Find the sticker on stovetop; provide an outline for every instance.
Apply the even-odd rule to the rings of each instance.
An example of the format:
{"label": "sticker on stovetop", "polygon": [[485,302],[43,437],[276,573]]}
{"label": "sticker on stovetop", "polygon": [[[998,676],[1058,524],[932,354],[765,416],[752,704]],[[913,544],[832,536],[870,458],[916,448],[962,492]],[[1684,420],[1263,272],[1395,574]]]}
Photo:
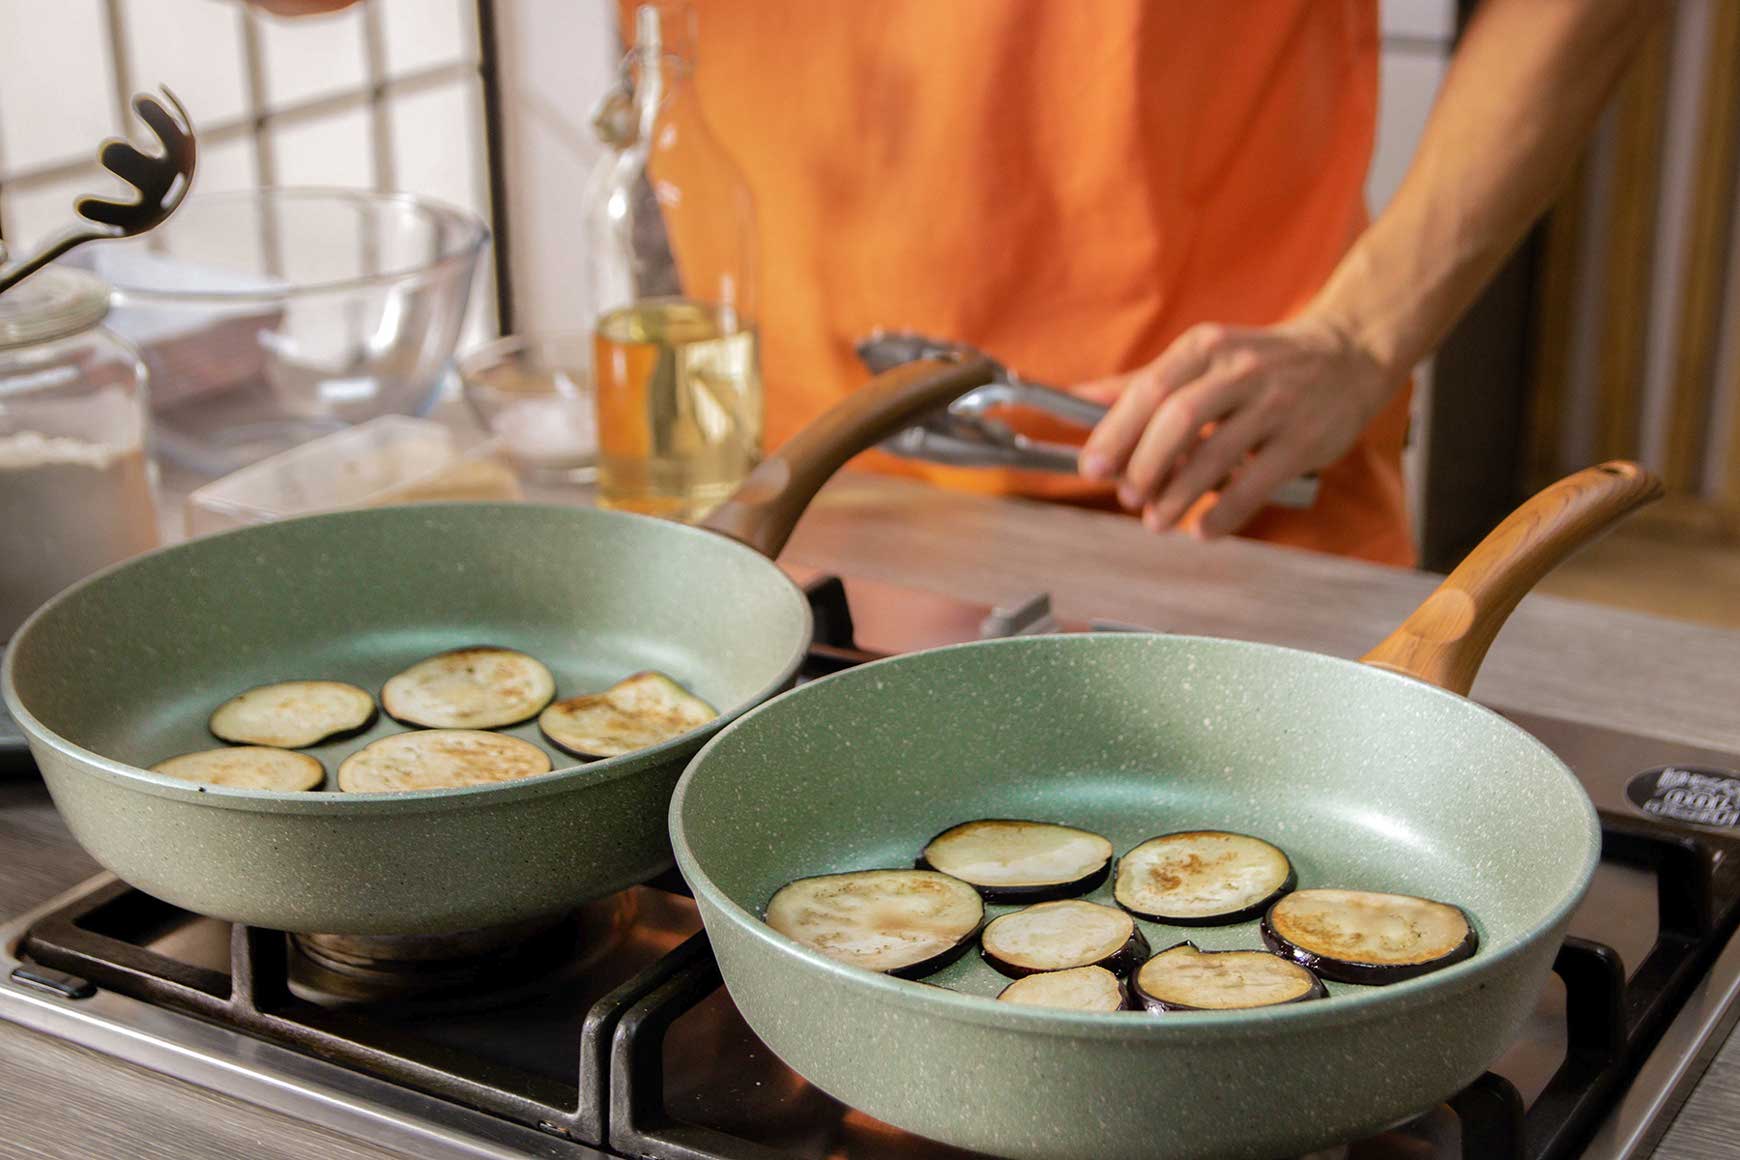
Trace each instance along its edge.
{"label": "sticker on stovetop", "polygon": [[1643,772],[1632,778],[1627,787],[1627,797],[1642,812],[1665,820],[1717,828],[1740,828],[1740,772],[1687,766],[1663,766]]}

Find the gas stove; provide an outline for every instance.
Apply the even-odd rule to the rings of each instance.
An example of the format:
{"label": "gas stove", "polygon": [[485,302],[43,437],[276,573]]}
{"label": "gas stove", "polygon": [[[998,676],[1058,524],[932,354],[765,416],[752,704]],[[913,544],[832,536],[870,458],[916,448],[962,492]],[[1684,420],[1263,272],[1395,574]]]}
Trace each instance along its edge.
{"label": "gas stove", "polygon": [[[669,874],[553,922],[438,939],[342,939],[258,930],[186,913],[102,875],[0,929],[0,1016],[395,1150],[426,1157],[882,1160],[970,1155],[909,1135],[839,1104],[792,1073],[754,1037],[732,1005],[681,879]],[[1576,769],[1603,816],[1604,858],[1534,1014],[1509,1052],[1467,1090],[1408,1124],[1325,1153],[1348,1160],[1645,1158],[1740,1015],[1740,839],[1725,832],[1740,813],[1740,758],[1574,723],[1511,714]],[[1013,608],[986,609],[894,586],[800,574],[811,595],[817,638],[800,679],[811,680],[882,654],[984,635],[1144,627],[1114,623],[1058,624],[1042,595]]]}

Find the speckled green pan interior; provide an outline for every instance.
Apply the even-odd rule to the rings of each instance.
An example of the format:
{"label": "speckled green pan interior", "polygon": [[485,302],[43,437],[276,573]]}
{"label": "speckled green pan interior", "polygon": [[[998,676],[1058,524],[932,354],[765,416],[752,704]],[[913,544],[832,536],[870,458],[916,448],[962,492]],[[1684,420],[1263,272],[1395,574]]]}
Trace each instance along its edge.
{"label": "speckled green pan interior", "polygon": [[[804,1076],[868,1113],[972,1149],[1031,1156],[1284,1155],[1387,1124],[1446,1096],[1481,1072],[1534,1000],[1561,930],[1599,857],[1595,811],[1572,774],[1530,735],[1476,704],[1417,681],[1343,660],[1248,643],[1183,637],[1106,635],[1018,639],[960,646],[869,665],[777,697],[719,734],[690,765],[672,805],[678,863],[696,892],[734,997],[757,1032]],[[774,889],[797,876],[909,864],[927,839],[949,825],[981,816],[1062,821],[1106,834],[1120,854],[1149,836],[1189,828],[1228,828],[1272,840],[1292,857],[1300,883],[1414,893],[1463,905],[1483,941],[1472,961],[1386,989],[1332,984],[1330,1000],[1263,1010],[1166,1016],[1073,1014],[993,1003],[1006,979],[968,955],[923,986],[838,965],[773,933],[757,916]],[[1255,921],[1211,929],[1142,924],[1155,951],[1187,938],[1207,949],[1261,946]],[[1109,903],[1110,884],[1088,896]]]}

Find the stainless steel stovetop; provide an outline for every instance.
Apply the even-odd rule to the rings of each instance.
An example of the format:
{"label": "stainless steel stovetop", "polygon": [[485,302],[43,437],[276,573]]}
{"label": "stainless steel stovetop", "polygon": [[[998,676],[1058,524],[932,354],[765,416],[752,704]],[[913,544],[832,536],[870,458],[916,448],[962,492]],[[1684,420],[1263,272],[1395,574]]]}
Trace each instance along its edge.
{"label": "stainless steel stovetop", "polygon": [[[543,936],[553,975],[526,961],[486,963],[464,989],[469,995],[514,995],[506,1003],[366,1002],[336,998],[295,942],[178,911],[102,876],[0,929],[0,1016],[390,1148],[425,1157],[839,1158],[965,1157],[844,1108],[791,1073],[747,1030],[721,986],[692,905],[672,878],[588,907],[573,922]],[[1740,1014],[1740,945],[1730,925],[1740,914],[1740,841],[1724,836],[1740,794],[1719,772],[1740,769],[1740,758],[1580,724],[1513,715],[1576,769],[1606,821],[1607,852],[1552,981],[1519,1041],[1479,1084],[1409,1125],[1332,1152],[1349,1160],[1514,1156],[1642,1159],[1652,1148]],[[849,582],[846,605],[832,586],[818,583],[816,675],[853,662],[858,650],[899,651],[990,633],[1086,628],[1052,623],[1043,602],[997,611],[885,585]],[[1628,784],[1647,769],[1662,772],[1627,797]],[[1717,825],[1663,825],[1677,814]]]}

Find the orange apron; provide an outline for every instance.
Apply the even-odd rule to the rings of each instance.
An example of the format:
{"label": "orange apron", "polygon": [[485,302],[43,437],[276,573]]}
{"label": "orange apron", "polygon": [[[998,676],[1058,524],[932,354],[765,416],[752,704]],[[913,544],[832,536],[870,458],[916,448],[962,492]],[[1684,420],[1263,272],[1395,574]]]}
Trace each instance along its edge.
{"label": "orange apron", "polygon": [[[1365,222],[1363,186],[1373,138],[1379,38],[1375,0],[851,0],[697,0],[696,94],[711,128],[742,169],[755,196],[761,241],[760,317],[769,445],[777,444],[867,378],[852,352],[853,340],[877,327],[904,328],[981,347],[1034,380],[1067,384],[1141,366],[1197,321],[1267,324],[1295,312],[1321,284]],[[1305,547],[1405,564],[1413,559],[1399,466],[1409,404],[1403,391],[1344,459],[1326,470],[1312,511],[1264,510],[1245,533]],[[1014,492],[1104,507],[1110,489],[1074,478],[940,468],[872,454],[859,463],[981,492]]]}

